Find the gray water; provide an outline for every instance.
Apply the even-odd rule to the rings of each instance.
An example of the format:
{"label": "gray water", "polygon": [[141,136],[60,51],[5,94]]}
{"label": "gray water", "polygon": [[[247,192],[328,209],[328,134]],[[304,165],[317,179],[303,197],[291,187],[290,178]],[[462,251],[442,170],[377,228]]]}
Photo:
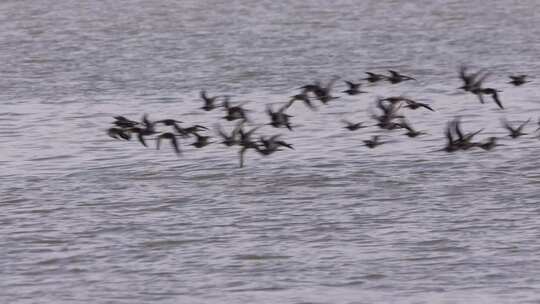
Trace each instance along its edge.
{"label": "gray water", "polygon": [[[478,138],[506,136],[499,119],[516,122],[540,117],[539,79],[516,89],[507,83],[509,74],[537,75],[540,70],[540,2],[535,0],[377,1],[199,1],[145,1],[7,0],[0,2],[0,164],[0,303],[540,303],[540,167],[534,122],[525,127],[529,135],[516,139],[503,138],[495,151],[437,152],[445,143],[443,132],[446,122],[459,115],[467,131],[485,128]],[[157,150],[109,138],[105,132],[115,114],[137,119],[147,112],[151,119],[172,118],[212,126],[219,121],[228,129],[234,125],[219,119],[224,113],[200,111],[199,90],[231,95],[234,102],[245,102],[255,123],[266,123],[265,104],[284,102],[304,84],[338,75],[350,81],[364,77],[364,71],[384,72],[392,68],[419,79],[395,85],[379,84],[363,88],[371,93],[353,97],[344,96],[312,112],[299,103],[291,108],[295,132],[263,126],[258,134],[280,134],[296,148],[264,158],[249,151],[245,168],[238,168],[237,149],[215,144],[199,150],[184,144],[182,158],[166,148]],[[375,97],[401,94],[430,103],[437,111],[405,111],[413,125],[430,134],[412,140],[400,131],[383,132],[372,127],[353,132],[342,129],[341,119],[369,121]],[[492,72],[486,83],[499,89],[506,109],[500,111],[494,103],[480,104],[475,96],[460,92],[456,68],[463,63]],[[375,133],[392,142],[369,151],[361,143]],[[343,82],[338,82],[336,91],[345,89]]]}

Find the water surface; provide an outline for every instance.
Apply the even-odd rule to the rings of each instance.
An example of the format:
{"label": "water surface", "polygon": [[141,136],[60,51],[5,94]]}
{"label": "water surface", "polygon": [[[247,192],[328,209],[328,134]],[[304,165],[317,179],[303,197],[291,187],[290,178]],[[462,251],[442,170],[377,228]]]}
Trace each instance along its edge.
{"label": "water surface", "polygon": [[[531,135],[515,140],[501,139],[502,146],[489,153],[478,151],[450,154],[435,151],[444,146],[444,123],[459,115],[468,131],[484,128],[481,138],[506,135],[498,120],[520,121],[539,118],[538,79],[518,89],[507,84],[509,74],[539,74],[540,3],[536,1],[410,1],[286,1],[126,1],[32,1],[3,1],[0,5],[0,87],[1,199],[0,210],[0,300],[5,303],[405,303],[536,303],[540,300],[539,185],[538,139],[533,136],[533,122],[525,128]],[[224,113],[218,111],[203,113],[198,95],[203,87],[213,94],[229,94],[235,102],[247,101],[254,122],[266,123],[265,104],[285,102],[301,85],[337,75],[350,80],[364,78],[364,71],[384,72],[391,68],[416,77],[419,81],[365,87],[370,93],[355,97],[343,97],[313,113],[299,104],[291,108],[295,132],[262,127],[260,134],[280,134],[296,148],[264,158],[248,152],[246,168],[238,169],[237,151],[216,144],[200,150],[185,145],[181,159],[168,149],[146,149],[135,142],[117,142],[104,134],[115,114],[138,119],[147,112],[152,120],[171,117],[212,127]],[[351,133],[343,129],[340,119],[369,120],[375,97],[403,94],[430,103],[437,111],[406,112],[414,126],[431,134],[411,140],[397,132],[384,132],[370,128]],[[491,71],[487,84],[500,89],[505,111],[458,91],[457,67],[462,63]],[[391,143],[370,151],[361,143],[375,133]],[[346,89],[340,81],[335,90]]]}

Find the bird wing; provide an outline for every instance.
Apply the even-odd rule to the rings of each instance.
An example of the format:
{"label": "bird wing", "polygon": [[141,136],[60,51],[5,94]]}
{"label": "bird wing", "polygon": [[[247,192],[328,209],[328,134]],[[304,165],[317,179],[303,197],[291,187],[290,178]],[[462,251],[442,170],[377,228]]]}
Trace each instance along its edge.
{"label": "bird wing", "polygon": [[123,130],[119,130],[118,133],[118,134],[121,138],[125,140],[129,140],[131,139],[131,135],[130,133]]}
{"label": "bird wing", "polygon": [[448,141],[448,145],[452,145],[454,142],[451,132],[451,128],[450,125],[448,125],[445,132],[446,137]]}
{"label": "bird wing", "polygon": [[240,151],[239,150],[239,155],[240,167],[241,169],[244,165],[244,155],[248,148],[246,147],[242,147]]}
{"label": "bird wing", "polygon": [[116,128],[110,128],[107,130],[107,134],[111,137],[115,139],[119,139],[118,138],[117,136],[119,135],[120,130]]}
{"label": "bird wing", "polygon": [[459,140],[464,140],[464,136],[461,130],[460,123],[460,122],[459,118],[456,118],[453,122],[454,129],[456,134],[459,138]]}
{"label": "bird wing", "polygon": [[476,94],[479,99],[480,103],[482,103],[483,105],[484,101],[483,94],[484,93],[480,92]]}
{"label": "bird wing", "polygon": [[431,111],[436,111],[428,105],[424,103],[418,103],[418,105],[427,109]]}
{"label": "bird wing", "polygon": [[504,109],[504,108],[499,98],[498,94],[496,90],[493,90],[492,96],[494,101],[499,107],[500,109]]}
{"label": "bird wing", "polygon": [[345,82],[349,87],[349,89],[352,89],[356,87],[357,85],[354,83],[349,81],[345,81]]}
{"label": "bird wing", "polygon": [[169,138],[171,139],[171,143],[174,149],[176,154],[178,155],[182,154],[181,153],[176,137],[172,136],[174,137]]}
{"label": "bird wing", "polygon": [[156,149],[159,150],[160,148],[161,141],[162,137],[162,135],[161,135],[157,137],[156,144]]}
{"label": "bird wing", "polygon": [[476,79],[477,77],[482,71],[480,71],[473,76],[475,77],[472,84],[473,87],[477,87],[480,88],[487,77],[488,77],[492,74],[489,72],[483,74],[480,78]]}
{"label": "bird wing", "polygon": [[143,146],[147,147],[147,145],[144,139],[142,132],[138,132],[138,136],[137,136],[139,141]]}

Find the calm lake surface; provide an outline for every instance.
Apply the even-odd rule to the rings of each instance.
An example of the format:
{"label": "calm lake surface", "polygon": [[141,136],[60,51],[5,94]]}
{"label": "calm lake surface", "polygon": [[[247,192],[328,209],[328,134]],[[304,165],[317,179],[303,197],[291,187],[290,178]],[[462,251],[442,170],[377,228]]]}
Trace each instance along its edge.
{"label": "calm lake surface", "polygon": [[[7,0],[0,2],[0,167],[0,303],[540,303],[540,142],[535,131],[540,113],[540,52],[540,2],[535,0],[459,1],[312,1],[184,0],[145,1]],[[363,79],[365,70],[384,73],[391,68],[419,79],[394,85],[384,83],[362,87],[370,93],[349,97],[344,95],[313,112],[300,103],[289,108],[295,131],[264,126],[256,132],[261,135],[280,134],[296,148],[264,157],[248,151],[245,168],[238,168],[238,150],[216,143],[199,150],[182,141],[183,156],[177,157],[167,144],[159,151],[108,137],[106,131],[116,114],[139,120],[145,112],[153,120],[171,118],[212,127],[218,122],[229,131],[235,124],[222,120],[222,109],[204,113],[198,91],[205,89],[212,95],[230,94],[233,102],[245,102],[254,124],[267,124],[265,105],[284,103],[303,85],[317,80],[328,81],[334,74],[348,80]],[[343,129],[342,119],[371,122],[375,98],[402,94],[430,104],[437,112],[403,110],[415,127],[430,134],[410,140],[401,130],[385,131],[372,127],[352,132]],[[489,152],[477,149],[449,154],[438,151],[445,145],[444,130],[446,122],[459,115],[467,132],[484,128],[478,139],[497,136],[503,145]],[[460,63],[491,72],[486,84],[499,90],[505,109],[500,110],[488,97],[485,104],[461,90],[457,71]],[[533,119],[525,128],[526,136],[510,140],[500,122],[503,117],[514,123]],[[517,88],[507,83],[510,74],[530,74],[532,82]],[[370,151],[361,142],[376,134],[388,143]],[[347,88],[341,79],[335,86],[337,93]]]}

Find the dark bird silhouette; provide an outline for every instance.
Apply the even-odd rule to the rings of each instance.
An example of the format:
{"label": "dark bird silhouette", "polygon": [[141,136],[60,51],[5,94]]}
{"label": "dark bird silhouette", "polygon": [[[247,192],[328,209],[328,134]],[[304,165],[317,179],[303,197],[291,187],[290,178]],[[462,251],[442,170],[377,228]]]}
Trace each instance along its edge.
{"label": "dark bird silhouette", "polygon": [[256,146],[255,150],[260,154],[266,156],[267,156],[281,150],[277,147],[274,147],[270,148],[266,147]]}
{"label": "dark bird silhouette", "polygon": [[364,145],[371,149],[375,148],[376,147],[385,143],[387,143],[379,140],[380,137],[377,135],[373,135],[371,139],[367,140],[363,140]]}
{"label": "dark bird silhouette", "polygon": [[174,149],[176,154],[180,156],[181,152],[177,142],[176,135],[170,132],[160,134],[157,138],[156,147],[159,151],[160,147],[160,144],[162,139],[165,139],[170,140],[171,144],[172,145]]}
{"label": "dark bird silhouette", "polygon": [[421,103],[409,98],[401,96],[392,96],[394,97],[390,97],[382,99],[383,101],[387,101],[391,103],[392,104],[397,104],[401,102],[405,102],[406,103],[405,107],[414,110],[423,107],[429,110],[433,111],[435,110],[428,105],[424,103]]}
{"label": "dark bird silhouette", "polygon": [[124,116],[119,115],[117,116],[112,117],[117,121],[126,121],[135,122],[133,121],[128,119]]}
{"label": "dark bird silhouette", "polygon": [[127,117],[121,116],[114,116],[115,121],[112,123],[119,127],[124,128],[129,128],[134,127],[140,124],[141,123],[125,118]]}
{"label": "dark bird silhouette", "polygon": [[368,93],[360,90],[361,83],[354,83],[349,81],[345,81],[349,88],[347,90],[343,91],[343,93],[347,93],[349,95],[355,95],[363,93]]}
{"label": "dark bird silhouette", "polygon": [[246,112],[248,111],[243,108],[242,109],[242,105],[236,106],[231,106],[228,98],[227,97],[223,104],[227,112],[226,116],[224,118],[229,121],[240,119],[247,121],[249,121]]}
{"label": "dark bird silhouette", "polygon": [[363,122],[354,123],[346,120],[344,119],[340,120],[347,125],[343,128],[350,130],[350,131],[354,131],[362,128],[366,128],[367,126],[364,125]]}
{"label": "dark bird silhouette", "polygon": [[395,84],[399,83],[403,81],[412,80],[416,80],[415,78],[401,74],[395,71],[391,70],[389,70],[390,76],[385,78],[390,82],[390,83]]}
{"label": "dark bird silhouette", "polygon": [[203,100],[204,102],[204,106],[200,108],[206,111],[210,111],[218,107],[215,103],[218,97],[220,96],[215,96],[211,97],[207,96],[205,89],[200,91],[200,96]]}
{"label": "dark bird silhouette", "polygon": [[480,94],[484,94],[491,95],[491,96],[496,104],[498,105],[500,109],[504,109],[502,103],[499,98],[498,92],[496,89],[490,88],[485,88],[483,89],[482,89]]}
{"label": "dark bird silhouette", "polygon": [[447,144],[446,145],[442,150],[445,151],[449,153],[457,151],[460,147],[459,146],[456,142],[452,135],[453,122],[449,122],[451,123],[448,123],[445,131],[445,135],[447,140]]}
{"label": "dark bird silhouette", "polygon": [[465,65],[461,65],[459,71],[459,75],[461,79],[463,82],[463,86],[459,87],[465,91],[473,91],[473,90],[481,88],[483,81],[491,74],[489,73],[484,73],[484,69],[479,71],[475,73],[467,74],[468,67],[465,66]]}
{"label": "dark bird silhouette", "polygon": [[[250,149],[263,156],[268,156],[280,151],[294,150],[295,146],[277,136],[254,136],[256,130],[261,127],[250,128],[248,118],[249,110],[243,108],[244,103],[230,103],[229,96],[209,96],[205,90],[200,90],[200,97],[204,103],[202,109],[209,111],[221,106],[225,109],[224,118],[229,121],[240,121],[233,129],[216,124],[215,134],[207,134],[205,125],[188,125],[172,118],[151,121],[146,112],[139,121],[135,121],[121,115],[113,116],[114,120],[106,131],[108,136],[117,140],[130,140],[135,137],[142,145],[147,146],[148,138],[156,141],[156,149],[160,149],[162,140],[169,141],[177,155],[182,154],[179,145],[183,137],[192,138],[190,145],[200,149],[215,142],[211,137],[215,137],[226,146],[239,146],[240,167],[244,166],[246,152]],[[413,109],[424,108],[435,111],[429,103],[423,103],[404,96],[393,96],[385,98],[380,97],[376,99],[376,110],[372,105],[367,109],[372,118],[376,120],[376,126],[386,130],[403,129],[403,134],[413,139],[427,132],[416,130],[402,114],[405,110],[399,111],[403,108]],[[327,83],[318,81],[301,87],[302,91],[295,95],[281,105],[266,105],[266,113],[270,118],[268,125],[278,128],[283,127],[292,130],[291,120],[293,116],[285,111],[295,103],[303,103],[311,109],[316,109],[314,99],[324,104],[339,97],[331,95],[337,91],[332,91],[339,77],[332,77]],[[479,148],[486,151],[494,149],[502,137],[490,137],[475,140],[483,129],[472,132],[464,132],[459,117],[447,122],[445,131],[446,145],[440,151],[452,152]],[[504,109],[501,99],[503,93],[492,86],[485,85],[486,80],[491,74],[483,68],[472,72],[463,64],[459,69],[459,76],[463,84],[460,88],[469,94],[474,95],[483,103],[491,97],[500,109]],[[349,88],[341,92],[351,95],[363,93],[360,89],[366,81],[373,83],[386,79],[393,84],[416,79],[389,69],[389,76],[367,72],[368,77],[358,82],[343,80]],[[509,123],[506,119],[501,119],[502,124],[512,139],[527,135],[524,128],[531,121],[530,117],[527,121]],[[342,119],[343,128],[353,131],[368,127],[372,123],[356,122]],[[361,141],[366,147],[373,148],[392,141],[382,141],[378,134]],[[528,75],[510,75],[510,84],[520,86],[528,82]],[[540,131],[540,119],[538,125],[536,131]],[[535,129],[531,128],[530,133]],[[382,139],[386,140],[382,134]]]}
{"label": "dark bird silhouette", "polygon": [[292,116],[285,113],[285,111],[288,107],[288,103],[275,112],[273,111],[271,105],[267,105],[267,109],[266,111],[267,113],[270,117],[271,121],[269,124],[276,128],[283,127],[281,126],[288,128],[286,129],[292,130],[292,127],[290,123],[290,119]]}
{"label": "dark bird silhouette", "polygon": [[118,128],[112,127],[114,128],[110,128],[107,130],[107,134],[111,137],[115,139],[131,140],[131,136],[130,132],[122,128]]}
{"label": "dark bird silhouette", "polygon": [[445,134],[447,140],[447,144],[442,150],[450,153],[459,150],[467,150],[474,147],[478,147],[478,143],[473,143],[472,140],[474,136],[480,133],[483,130],[481,129],[477,131],[464,134],[461,128],[461,123],[459,118],[455,118],[455,119],[447,123]]}
{"label": "dark bird silhouette", "polygon": [[324,86],[318,81],[314,84],[312,84],[301,87],[306,93],[310,93],[309,92],[313,93],[316,98],[324,104],[326,104],[331,100],[339,98],[331,95],[331,91],[335,82],[340,78],[336,76],[335,76]]}
{"label": "dark bird silhouette", "polygon": [[399,118],[403,118],[403,116],[396,113],[400,109],[401,105],[399,102],[394,102],[396,103],[390,102],[389,104],[385,104],[383,99],[377,99],[376,104],[377,108],[383,111],[383,114],[379,116],[373,114],[372,117],[379,122],[376,125],[383,129],[391,130],[403,127],[398,123],[393,122],[394,119]]}
{"label": "dark bird silhouette", "polygon": [[493,99],[496,104],[502,109],[504,108],[499,98],[498,90],[491,88],[485,88],[482,86],[484,81],[491,73],[486,73],[482,74],[483,70],[478,71],[477,73],[467,74],[467,67],[461,65],[460,72],[460,78],[463,80],[464,84],[460,89],[470,92],[477,96],[480,101],[483,105],[484,101],[483,95],[490,95]]}
{"label": "dark bird silhouette", "polygon": [[527,81],[526,78],[529,76],[525,75],[517,75],[515,76],[510,76],[508,77],[512,80],[508,83],[515,85],[513,86],[520,86],[531,81]]}
{"label": "dark bird silhouette", "polygon": [[371,83],[374,83],[383,80],[387,79],[387,76],[380,74],[378,74],[370,72],[365,72],[368,76],[368,77],[361,80],[366,80]]}
{"label": "dark bird silhouette", "polygon": [[527,133],[523,133],[523,130],[526,124],[527,125],[530,121],[531,119],[529,118],[528,120],[522,123],[517,127],[515,128],[509,124],[509,122],[504,119],[502,121],[503,127],[507,129],[508,130],[510,134],[508,135],[512,138],[516,138],[525,135],[527,135]]}
{"label": "dark bird silhouette", "polygon": [[417,109],[421,107],[425,108],[431,111],[435,111],[432,107],[424,103],[417,102],[413,100],[409,99],[407,99],[404,101],[408,104],[403,107],[409,108],[413,110]]}
{"label": "dark bird silhouette", "polygon": [[178,123],[182,123],[182,121],[180,121],[173,119],[162,119],[164,120],[159,120],[154,122],[153,124],[155,125],[160,123],[167,126],[173,126],[177,124]]}
{"label": "dark bird silhouette", "polygon": [[266,156],[281,150],[280,147],[285,147],[289,149],[294,149],[292,145],[283,141],[277,139],[281,136],[279,135],[275,135],[267,139],[266,138],[262,136],[260,137],[259,142],[263,145],[257,147],[257,151],[261,154]]}
{"label": "dark bird silhouette", "polygon": [[458,148],[463,150],[467,150],[475,146],[475,145],[472,141],[473,137],[481,132],[484,129],[481,129],[477,131],[468,133],[464,133],[461,129],[461,122],[459,118],[455,118],[451,124],[453,127],[455,133],[458,137],[455,141],[454,143]]}
{"label": "dark bird silhouette", "polygon": [[459,69],[459,76],[460,78],[463,82],[463,86],[462,86],[458,89],[462,89],[466,91],[470,91],[470,89],[475,80],[475,76],[471,75],[472,74],[467,74],[467,71],[468,67],[464,65],[461,65]]}
{"label": "dark bird silhouette", "polygon": [[253,134],[259,127],[252,128],[252,129],[246,132],[244,131],[242,127],[239,129],[240,141],[239,139],[239,144],[241,147],[239,153],[240,167],[241,169],[244,165],[244,156],[246,152],[250,149],[258,150],[259,148],[259,144],[251,139],[251,137]]}
{"label": "dark bird silhouette", "polygon": [[240,142],[239,140],[240,145],[242,145],[246,143],[252,142],[251,136],[252,136],[254,132],[260,128],[259,126],[257,127],[255,127],[250,130],[246,132],[244,131],[243,126],[240,126],[239,131],[239,136]]}

